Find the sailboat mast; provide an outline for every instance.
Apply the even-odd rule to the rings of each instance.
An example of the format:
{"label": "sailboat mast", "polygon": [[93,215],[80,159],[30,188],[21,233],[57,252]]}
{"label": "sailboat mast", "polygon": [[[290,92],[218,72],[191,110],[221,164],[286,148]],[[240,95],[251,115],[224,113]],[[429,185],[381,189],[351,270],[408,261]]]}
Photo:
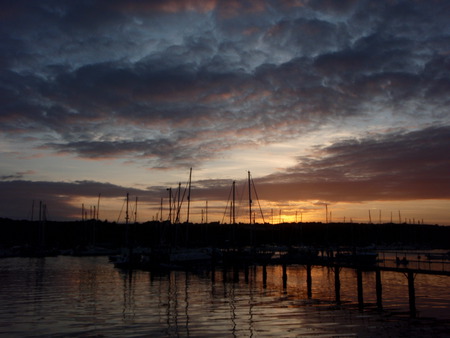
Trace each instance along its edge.
{"label": "sailboat mast", "polygon": [[233,224],[236,224],[235,213],[235,183],[237,182],[233,181],[232,188],[232,219]]}
{"label": "sailboat mast", "polygon": [[129,193],[127,193],[126,196],[126,208],[125,223],[126,221],[125,230],[125,243],[126,247],[130,248],[129,227],[129,208],[128,210],[129,202]]}
{"label": "sailboat mast", "polygon": [[250,225],[252,222],[252,207],[251,190],[251,180],[250,171],[248,171],[248,185],[249,203],[249,215]]}
{"label": "sailboat mast", "polygon": [[134,220],[135,223],[137,223],[137,210],[138,202],[138,198],[136,195],[135,205]]}
{"label": "sailboat mast", "polygon": [[180,222],[180,218],[181,200],[181,182],[179,182],[177,198],[177,212],[175,222],[178,223]]}
{"label": "sailboat mast", "polygon": [[167,188],[167,191],[169,191],[169,222],[172,222],[172,188]]}
{"label": "sailboat mast", "polygon": [[129,203],[129,193],[127,193],[126,198],[126,214],[125,218],[126,224],[128,224],[129,218],[129,207],[128,209]]}
{"label": "sailboat mast", "polygon": [[96,219],[99,220],[99,211],[100,201],[101,193],[99,193],[98,198],[97,206],[97,210]]}
{"label": "sailboat mast", "polygon": [[189,182],[188,189],[188,194],[187,198],[188,202],[187,209],[187,223],[189,223],[190,209],[190,202],[191,186],[192,170],[192,168],[190,168]]}

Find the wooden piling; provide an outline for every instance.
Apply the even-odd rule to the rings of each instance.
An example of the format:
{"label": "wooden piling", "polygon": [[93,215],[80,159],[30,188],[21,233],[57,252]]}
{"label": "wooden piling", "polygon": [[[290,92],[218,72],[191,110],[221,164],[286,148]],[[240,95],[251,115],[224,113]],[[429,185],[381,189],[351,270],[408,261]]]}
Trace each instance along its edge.
{"label": "wooden piling", "polygon": [[414,277],[414,273],[410,271],[410,272],[407,273],[408,283],[409,298],[410,316],[413,318],[417,317],[416,316],[415,294]]}
{"label": "wooden piling", "polygon": [[340,293],[340,268],[339,266],[335,266],[334,268],[335,276],[335,292],[336,302],[339,306],[341,304]]}
{"label": "wooden piling", "polygon": [[286,289],[287,287],[287,267],[286,263],[283,263],[282,266],[282,274],[283,288]]}
{"label": "wooden piling", "polygon": [[263,268],[262,272],[263,282],[263,288],[266,288],[267,284],[267,268],[266,264],[263,264],[262,268]]}
{"label": "wooden piling", "polygon": [[222,277],[223,283],[226,283],[227,281],[227,266],[225,265],[223,265],[222,270]]}
{"label": "wooden piling", "polygon": [[234,264],[233,267],[233,282],[239,282],[239,268],[237,264]]}
{"label": "wooden piling", "polygon": [[382,288],[381,273],[380,269],[376,269],[375,274],[376,272],[376,291],[377,303],[377,307],[380,311],[382,308]]}
{"label": "wooden piling", "polygon": [[358,268],[357,267],[356,273],[357,271],[357,285],[358,301],[358,305],[361,310],[364,306],[363,295],[363,287],[362,274],[362,270]]}
{"label": "wooden piling", "polygon": [[214,283],[215,283],[215,271],[216,269],[214,261],[211,265],[211,282]]}
{"label": "wooden piling", "polygon": [[311,270],[311,266],[309,263],[307,266],[306,264],[307,276],[307,296],[309,299],[312,298],[312,283]]}

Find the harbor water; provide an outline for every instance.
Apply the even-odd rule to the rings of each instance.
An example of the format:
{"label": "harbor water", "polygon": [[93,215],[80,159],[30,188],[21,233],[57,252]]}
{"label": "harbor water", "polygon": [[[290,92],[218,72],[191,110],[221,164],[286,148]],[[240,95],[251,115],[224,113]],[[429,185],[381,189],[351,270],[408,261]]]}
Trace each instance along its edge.
{"label": "harbor water", "polygon": [[417,318],[409,318],[407,279],[402,273],[383,272],[383,310],[376,307],[375,277],[373,272],[363,272],[364,308],[358,306],[356,272],[352,269],[343,268],[340,273],[341,283],[341,305],[335,304],[334,273],[330,268],[314,266],[311,272],[311,296],[307,291],[307,274],[304,265],[291,265],[286,268],[287,282],[283,286],[283,271],[280,265],[267,266],[265,276],[261,266],[250,267],[247,274],[242,270],[217,268],[213,270],[152,272],[146,271],[129,271],[117,269],[108,261],[108,257],[81,257],[60,256],[41,258],[5,258],[0,260],[0,336],[5,337],[241,337],[275,336],[280,337],[450,337],[450,277],[417,274],[415,278]]}

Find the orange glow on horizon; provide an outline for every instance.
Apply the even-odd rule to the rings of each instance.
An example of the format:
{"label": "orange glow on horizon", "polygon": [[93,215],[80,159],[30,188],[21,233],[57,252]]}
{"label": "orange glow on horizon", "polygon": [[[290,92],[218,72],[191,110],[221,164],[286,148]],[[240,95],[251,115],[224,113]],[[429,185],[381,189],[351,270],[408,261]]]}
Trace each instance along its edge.
{"label": "orange glow on horizon", "polygon": [[[289,207],[277,208],[273,202],[260,201],[263,216],[259,207],[253,203],[252,208],[252,222],[261,224],[306,223],[316,222],[325,223],[388,223],[429,224],[450,225],[450,211],[446,214],[439,214],[434,211],[439,209],[436,203],[445,204],[446,201],[432,201],[375,202],[371,203],[336,203],[328,206],[316,205],[312,202],[298,201],[298,208],[292,200]],[[99,214],[99,220],[106,220],[120,223],[125,222],[126,202],[126,197],[121,198],[117,197],[111,198],[101,197],[98,211],[98,197],[78,197],[71,200],[69,204],[80,211],[70,217],[79,221],[82,217],[82,207],[83,205],[86,219],[93,217],[94,211]],[[211,222],[217,222],[227,224],[231,222],[229,209],[223,201],[209,201],[207,209],[205,201],[191,200],[189,220],[194,223]],[[163,198],[162,218],[160,201],[156,202],[150,202],[138,198],[137,213],[135,214],[136,203],[135,196],[130,195],[128,209],[130,222],[136,218],[140,222],[167,220],[169,213],[168,202],[167,198]],[[236,223],[249,223],[249,216],[248,205],[243,205],[236,214]],[[183,201],[180,212],[180,222],[185,222],[187,217],[187,202]],[[435,205],[435,210],[430,207]]]}

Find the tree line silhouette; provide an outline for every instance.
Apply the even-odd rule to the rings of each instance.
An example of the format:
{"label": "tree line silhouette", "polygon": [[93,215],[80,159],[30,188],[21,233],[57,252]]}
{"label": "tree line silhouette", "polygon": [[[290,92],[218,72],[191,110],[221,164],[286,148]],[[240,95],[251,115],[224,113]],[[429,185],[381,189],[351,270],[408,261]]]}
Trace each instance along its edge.
{"label": "tree line silhouette", "polygon": [[123,224],[112,222],[94,220],[66,222],[48,222],[0,219],[0,247],[5,248],[17,247],[67,249],[94,246],[100,246],[110,248],[118,248],[126,246],[159,247],[157,246],[194,247],[209,246],[221,248],[226,247],[261,246],[267,245],[284,246],[293,246],[304,245],[320,247],[354,246],[359,247],[370,246],[383,247],[435,249],[450,249],[450,226],[415,224],[398,224],[390,223],[378,224],[356,223],[304,223],[264,224],[231,224],[209,223],[205,224],[189,223],[150,222]]}

